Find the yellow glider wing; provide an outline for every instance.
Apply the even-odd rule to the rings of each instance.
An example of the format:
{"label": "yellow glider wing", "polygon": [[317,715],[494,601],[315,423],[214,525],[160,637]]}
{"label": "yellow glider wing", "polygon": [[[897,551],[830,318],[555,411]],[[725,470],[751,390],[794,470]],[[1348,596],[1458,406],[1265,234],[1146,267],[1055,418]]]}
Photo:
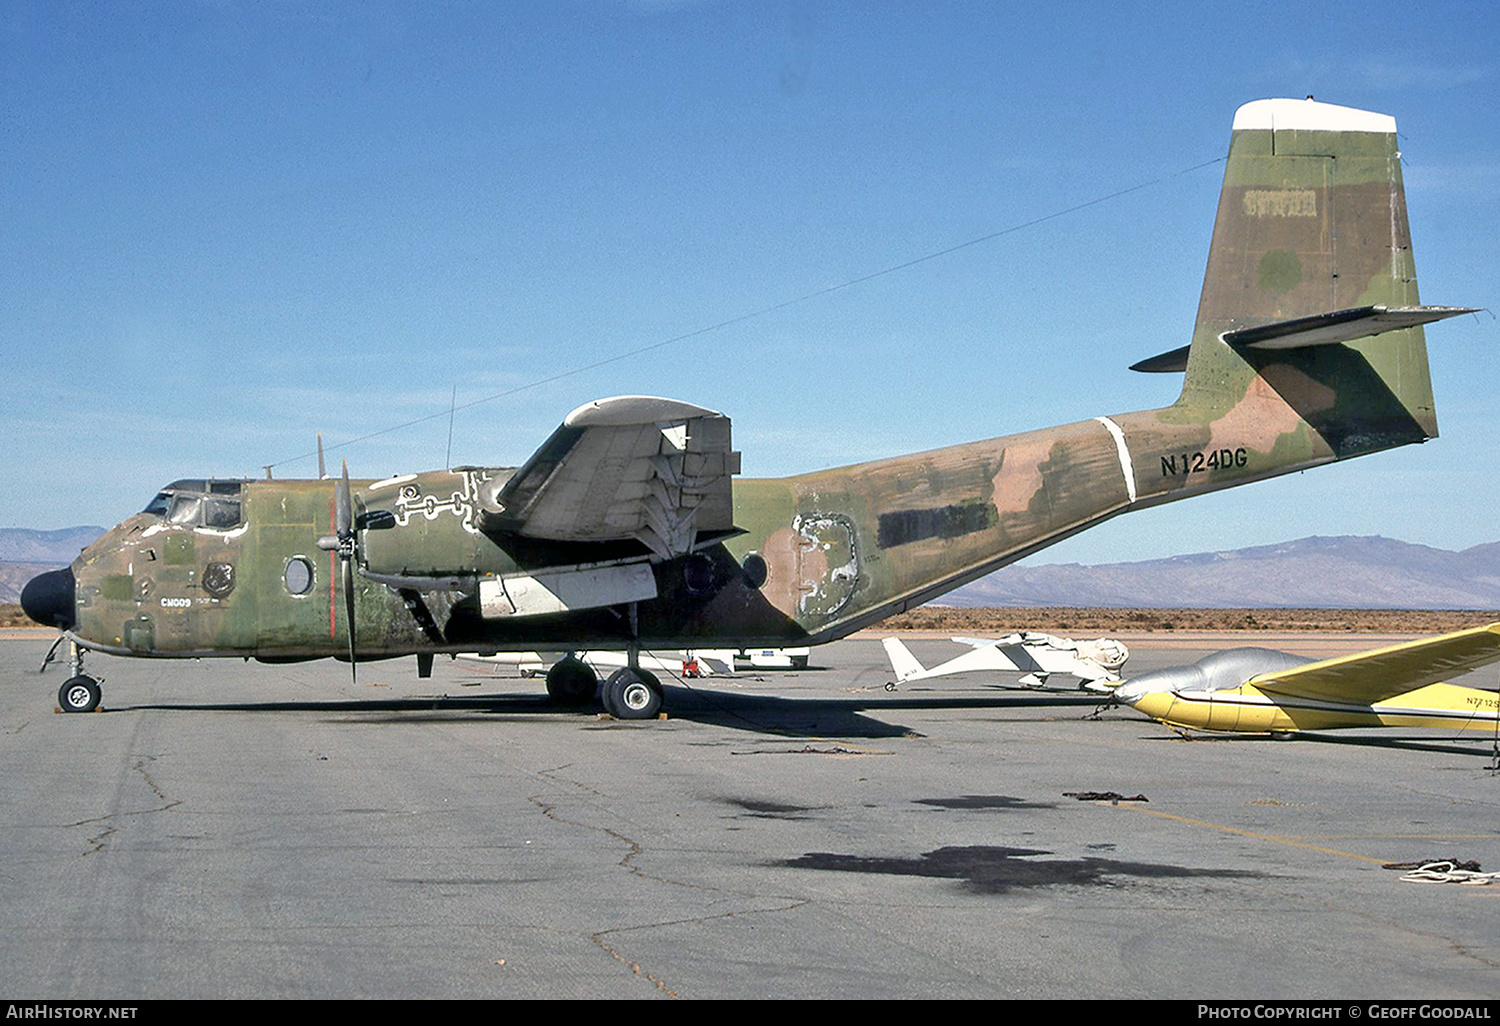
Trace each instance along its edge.
{"label": "yellow glider wing", "polygon": [[1355,654],[1306,664],[1253,677],[1247,683],[1265,693],[1312,699],[1373,703],[1500,661],[1500,623],[1496,623]]}

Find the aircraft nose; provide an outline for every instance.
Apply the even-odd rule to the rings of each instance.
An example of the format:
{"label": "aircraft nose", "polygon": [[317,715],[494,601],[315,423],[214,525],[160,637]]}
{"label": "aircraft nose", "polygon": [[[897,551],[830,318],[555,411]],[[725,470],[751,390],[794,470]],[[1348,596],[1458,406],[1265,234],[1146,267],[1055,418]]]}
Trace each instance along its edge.
{"label": "aircraft nose", "polygon": [[41,574],[31,579],[23,588],[20,599],[23,610],[31,619],[41,624],[66,630],[76,625],[75,600],[76,582],[70,567]]}

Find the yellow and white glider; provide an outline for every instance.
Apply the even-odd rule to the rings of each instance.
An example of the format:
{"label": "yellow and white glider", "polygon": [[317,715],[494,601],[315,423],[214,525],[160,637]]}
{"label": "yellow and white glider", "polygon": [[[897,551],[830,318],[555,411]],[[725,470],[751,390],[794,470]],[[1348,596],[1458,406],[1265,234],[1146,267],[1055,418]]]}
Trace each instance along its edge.
{"label": "yellow and white glider", "polygon": [[1454,730],[1496,730],[1500,696],[1494,691],[1454,685],[1443,680],[1500,661],[1500,622],[1489,625],[1316,662],[1268,649],[1241,648],[1215,653],[1194,664],[1148,672],[1117,687],[1115,698],[1166,724],[1188,728],[1253,733],[1360,727],[1432,727]]}

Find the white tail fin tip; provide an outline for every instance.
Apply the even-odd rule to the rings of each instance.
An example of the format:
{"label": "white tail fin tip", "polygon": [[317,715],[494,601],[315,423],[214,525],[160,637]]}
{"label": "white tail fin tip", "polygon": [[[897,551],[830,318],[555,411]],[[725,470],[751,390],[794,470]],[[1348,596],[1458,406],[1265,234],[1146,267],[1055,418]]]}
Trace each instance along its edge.
{"label": "white tail fin tip", "polygon": [[1353,108],[1318,102],[1309,98],[1304,100],[1286,99],[1263,99],[1242,105],[1236,112],[1232,130],[1295,130],[1349,132],[1396,133],[1396,122],[1393,116]]}

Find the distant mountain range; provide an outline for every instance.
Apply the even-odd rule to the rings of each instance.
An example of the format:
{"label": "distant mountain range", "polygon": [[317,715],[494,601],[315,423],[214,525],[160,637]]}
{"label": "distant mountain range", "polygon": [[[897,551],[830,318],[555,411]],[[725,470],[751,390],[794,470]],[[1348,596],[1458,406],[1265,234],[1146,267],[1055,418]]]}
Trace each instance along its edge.
{"label": "distant mountain range", "polygon": [[104,533],[105,528],[94,526],[81,526],[48,531],[13,528],[0,528],[0,563],[24,563],[57,566],[70,564],[81,550]]}
{"label": "distant mountain range", "polygon": [[21,588],[30,578],[43,571],[70,564],[81,550],[104,532],[105,528],[94,526],[82,526],[50,531],[14,528],[0,528],[0,603],[18,603]]}
{"label": "distant mountain range", "polygon": [[1186,555],[1148,561],[1099,565],[1063,564],[1007,567],[941,598],[940,603],[955,606],[1055,606],[1177,608],[1227,608],[1266,607],[1372,609],[1500,609],[1500,543],[1489,543],[1456,552],[1379,537],[1316,536],[1274,545]]}
{"label": "distant mountain range", "polygon": [[[1456,552],[1379,537],[1307,537],[1280,544],[1138,562],[1095,565],[1065,564],[1007,567],[941,598],[940,604],[955,606],[1038,606],[1194,608],[1500,609],[1500,541]],[[0,602],[17,602],[21,586],[38,572],[67,564],[104,529],[89,526],[50,531],[0,528]]]}

